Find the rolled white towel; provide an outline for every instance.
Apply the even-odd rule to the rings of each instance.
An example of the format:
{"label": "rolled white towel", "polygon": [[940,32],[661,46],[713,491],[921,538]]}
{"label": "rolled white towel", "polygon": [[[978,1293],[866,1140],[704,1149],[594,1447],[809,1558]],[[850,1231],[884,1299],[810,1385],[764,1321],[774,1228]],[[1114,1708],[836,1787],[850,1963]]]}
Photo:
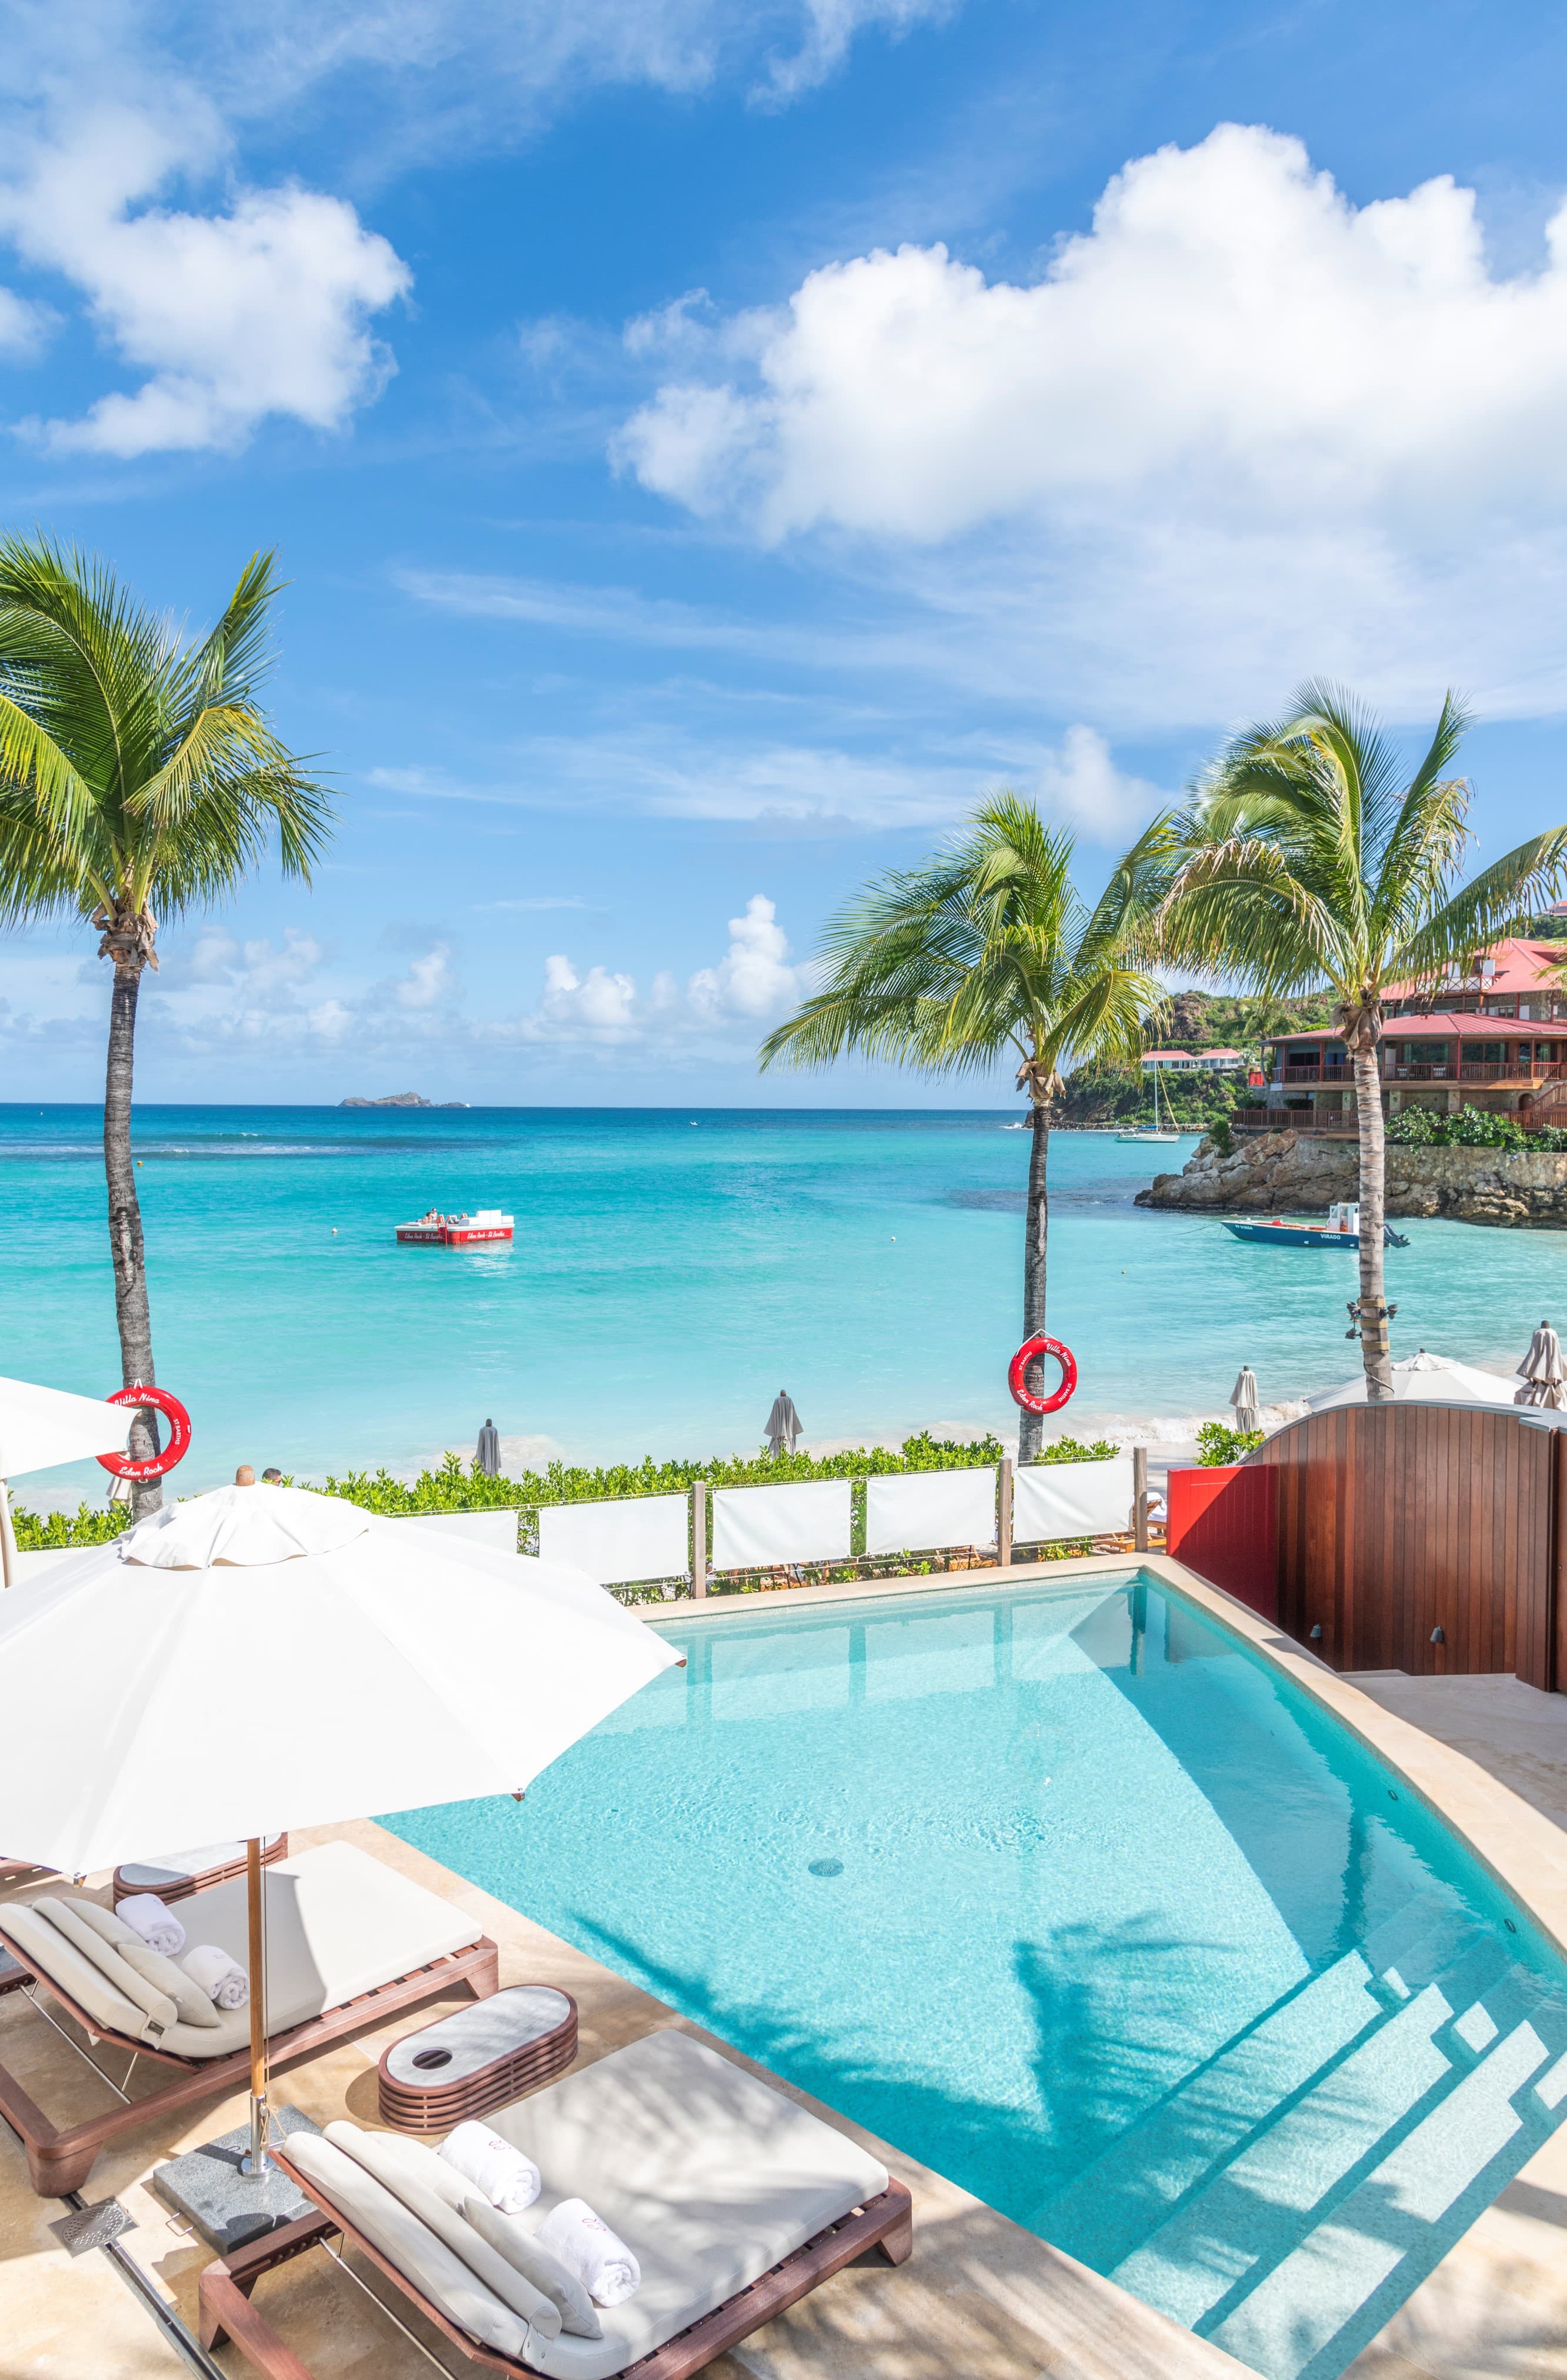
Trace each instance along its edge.
{"label": "rolled white towel", "polygon": [[538,2228],[535,2238],[564,2263],[597,2303],[608,2309],[630,2299],[640,2286],[640,2269],[636,2256],[581,2199],[570,2199],[560,2203]]}
{"label": "rolled white towel", "polygon": [[166,1957],[176,1957],[184,1948],[187,1937],[183,1925],[158,1897],[149,1892],[128,1896],[117,1904],[115,1913],[139,1934],[150,1948]]}
{"label": "rolled white towel", "polygon": [[229,2012],[247,2005],[250,1995],[248,1973],[228,1952],[214,1945],[197,1945],[179,1962],[185,1973],[206,1993],[217,2008]]}
{"label": "rolled white towel", "polygon": [[469,2119],[456,2127],[442,2145],[439,2154],[499,2211],[510,2215],[519,2214],[540,2196],[542,2178],[533,2162],[483,2123]]}

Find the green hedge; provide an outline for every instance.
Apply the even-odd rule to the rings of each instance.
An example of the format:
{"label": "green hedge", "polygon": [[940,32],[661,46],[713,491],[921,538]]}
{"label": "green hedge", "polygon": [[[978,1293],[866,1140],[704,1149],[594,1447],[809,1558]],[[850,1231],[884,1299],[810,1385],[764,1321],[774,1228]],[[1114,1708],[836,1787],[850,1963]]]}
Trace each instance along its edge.
{"label": "green hedge", "polygon": [[[688,1491],[699,1478],[712,1488],[780,1484],[993,1465],[1006,1451],[994,1436],[969,1443],[939,1440],[918,1432],[896,1451],[860,1448],[824,1457],[791,1454],[658,1460],[645,1455],[640,1463],[587,1467],[551,1463],[544,1471],[492,1478],[454,1452],[410,1482],[379,1472],[352,1471],[324,1480],[325,1491],[387,1517],[513,1507],[522,1512],[521,1536],[525,1551],[537,1548],[537,1512],[543,1506]],[[74,1517],[58,1512],[38,1516],[18,1507],[12,1515],[19,1551],[90,1546],[111,1541],[128,1525],[123,1505],[105,1510],[82,1504]],[[1060,1439],[1043,1448],[1039,1460],[1048,1463],[1106,1459],[1117,1451],[1112,1442]],[[863,1519],[863,1489],[855,1497],[856,1526]]]}
{"label": "green hedge", "polygon": [[1553,1126],[1528,1132],[1511,1114],[1501,1111],[1485,1111],[1467,1104],[1456,1114],[1437,1113],[1426,1107],[1407,1108],[1388,1123],[1386,1137],[1390,1146],[1415,1148],[1484,1148],[1511,1152],[1562,1153],[1567,1150],[1567,1129]]}

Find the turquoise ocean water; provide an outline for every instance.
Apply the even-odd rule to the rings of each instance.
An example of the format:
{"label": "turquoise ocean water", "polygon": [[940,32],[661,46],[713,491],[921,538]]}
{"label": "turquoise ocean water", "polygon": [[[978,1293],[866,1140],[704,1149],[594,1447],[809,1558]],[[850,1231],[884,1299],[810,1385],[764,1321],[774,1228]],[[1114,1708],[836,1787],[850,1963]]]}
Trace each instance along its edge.
{"label": "turquoise ocean water", "polygon": [[[468,1450],[487,1415],[531,1457],[723,1451],[754,1446],[776,1390],[790,1390],[813,1441],[1012,1424],[1004,1371],[1019,1334],[1022,1194],[1029,1143],[1010,1112],[449,1111],[145,1107],[136,1119],[159,1378],[190,1406],[196,1435],[179,1481],[191,1489],[219,1482],[242,1459],[315,1475],[359,1463],[414,1468],[451,1445]],[[1357,1351],[1343,1339],[1351,1259],[1244,1246],[1210,1218],[1149,1214],[1131,1203],[1155,1167],[1179,1168],[1195,1142],[1150,1152],[1100,1135],[1055,1135],[1051,1147],[1051,1327],[1076,1351],[1082,1384],[1061,1426],[1079,1431],[1221,1407],[1242,1361],[1254,1364],[1266,1399],[1298,1395],[1351,1375]],[[0,1107],[0,1250],[6,1373],[98,1394],[118,1384],[97,1110]],[[1419,1345],[1497,1366],[1517,1360],[1541,1315],[1567,1315],[1567,1235],[1415,1222],[1409,1250],[1389,1255],[1396,1354]],[[517,1218],[509,1249],[465,1252],[397,1247],[393,1227],[429,1206],[502,1205]],[[103,1476],[92,1465],[29,1482],[35,1502],[102,1493]]]}

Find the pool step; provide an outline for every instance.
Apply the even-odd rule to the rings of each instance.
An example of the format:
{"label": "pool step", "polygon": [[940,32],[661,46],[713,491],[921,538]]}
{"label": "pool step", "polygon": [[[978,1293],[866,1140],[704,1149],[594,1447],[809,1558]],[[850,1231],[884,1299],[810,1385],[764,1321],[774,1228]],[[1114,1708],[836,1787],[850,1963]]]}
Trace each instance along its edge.
{"label": "pool step", "polygon": [[1389,2130],[1448,2079],[1453,2069],[1431,2037],[1454,2012],[1436,1984],[1427,1985],[1304,2091],[1222,2170],[1115,2268],[1111,2277],[1190,2327],[1201,2327],[1239,2285],[1253,2282],[1289,2254],[1314,2220],[1322,2198],[1372,2150]]}
{"label": "pool step", "polygon": [[1494,1962],[1500,1956],[1473,1925],[1433,1895],[1421,1895],[1374,1931],[1362,1948],[1293,1987],[1104,2151],[1036,2219],[1052,2242],[1108,2273],[1172,2215],[1178,2201],[1213,2175],[1293,2096],[1324,2076],[1367,2029],[1398,2008],[1450,1962],[1482,1950]]}
{"label": "pool step", "polygon": [[1204,2334],[1245,2363],[1279,2380],[1306,2380],[1316,2373],[1337,2373],[1366,2345],[1550,2131],[1555,2111],[1538,2086],[1567,2051],[1567,2006],[1539,1999],[1533,2015],[1499,2033],[1490,2047],[1282,2260],[1272,2264],[1217,2322],[1202,2325]]}
{"label": "pool step", "polygon": [[1282,1997],[1105,2151],[1048,2210],[1039,2227],[1047,2236],[1272,2380],[1330,2380],[1359,2351],[1567,2112],[1567,2005],[1540,1975],[1518,1964],[1503,1937],[1429,1900],[1413,1903],[1354,1950]]}
{"label": "pool step", "polygon": [[1177,2201],[1239,2149],[1253,2131],[1273,2114],[1281,2101],[1318,2075],[1325,2062],[1386,2015],[1384,2005],[1370,1987],[1371,1973],[1360,1953],[1353,1951],[1282,1998],[1116,2141],[1044,2211],[1039,2227],[1052,2242],[1104,2272],[1111,2269],[1171,2215]]}

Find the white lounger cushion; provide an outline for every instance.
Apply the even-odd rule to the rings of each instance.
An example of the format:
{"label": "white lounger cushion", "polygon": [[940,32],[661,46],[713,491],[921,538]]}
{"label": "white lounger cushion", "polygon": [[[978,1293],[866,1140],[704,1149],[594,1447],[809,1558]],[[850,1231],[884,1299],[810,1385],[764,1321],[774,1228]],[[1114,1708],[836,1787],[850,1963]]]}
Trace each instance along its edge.
{"label": "white lounger cushion", "polygon": [[474,2338],[503,2354],[537,2362],[539,2341],[527,2324],[487,2289],[469,2266],[447,2247],[388,2188],[332,2142],[298,2131],[285,2143],[286,2155],[347,2221],[450,2320]]}
{"label": "white lounger cushion", "polygon": [[[326,2127],[325,2138],[381,2182],[476,2275],[488,2290],[544,2338],[559,2335],[562,2315],[556,2305],[447,2203],[443,2191],[419,2171],[417,2161],[402,2153],[408,2144],[339,2119]],[[425,2152],[432,2167],[442,2162],[432,2152]]]}
{"label": "white lounger cushion", "polygon": [[67,1901],[55,1896],[42,1896],[33,1903],[34,1912],[68,1941],[124,1997],[131,2000],[145,2013],[137,2036],[160,2043],[179,2022],[176,2006],[168,1994],[150,1981],[91,1925],[84,1922]]}
{"label": "white lounger cushion", "polygon": [[132,2040],[141,2040],[146,2023],[146,2011],[115,1988],[104,1974],[57,1929],[27,1904],[18,1901],[0,1907],[0,1932],[23,1959],[55,1981],[99,2027]]}
{"label": "white lounger cushion", "polygon": [[[483,1927],[460,1911],[350,1844],[333,1842],[292,1856],[262,1872],[268,1916],[268,2033],[275,2034],[479,1940]],[[142,2039],[146,2014],[139,2004],[130,2021],[124,2014],[129,1995],[96,1979],[122,2009],[117,2018],[103,2013],[76,1987],[83,1973],[95,1973],[79,1952],[69,1973],[55,1954],[72,1949],[58,1931],[15,1901],[0,1906],[0,1931],[109,2028]],[[241,1876],[195,1895],[178,1905],[189,1942],[214,1944],[249,1970],[246,1881]],[[215,2028],[176,2022],[158,2040],[161,2047],[200,2059],[225,2056],[249,2041],[249,2010],[221,2012]]]}
{"label": "white lounger cushion", "polygon": [[539,2372],[566,2380],[606,2380],[747,2287],[821,2229],[888,2187],[887,2171],[867,2152],[795,2103],[682,2033],[667,2029],[644,2038],[485,2119],[539,2166],[546,2186],[528,2218],[534,2228],[564,2199],[580,2196],[635,2252],[643,2279],[635,2298],[600,2313],[603,2338],[535,2339],[528,2359]]}

